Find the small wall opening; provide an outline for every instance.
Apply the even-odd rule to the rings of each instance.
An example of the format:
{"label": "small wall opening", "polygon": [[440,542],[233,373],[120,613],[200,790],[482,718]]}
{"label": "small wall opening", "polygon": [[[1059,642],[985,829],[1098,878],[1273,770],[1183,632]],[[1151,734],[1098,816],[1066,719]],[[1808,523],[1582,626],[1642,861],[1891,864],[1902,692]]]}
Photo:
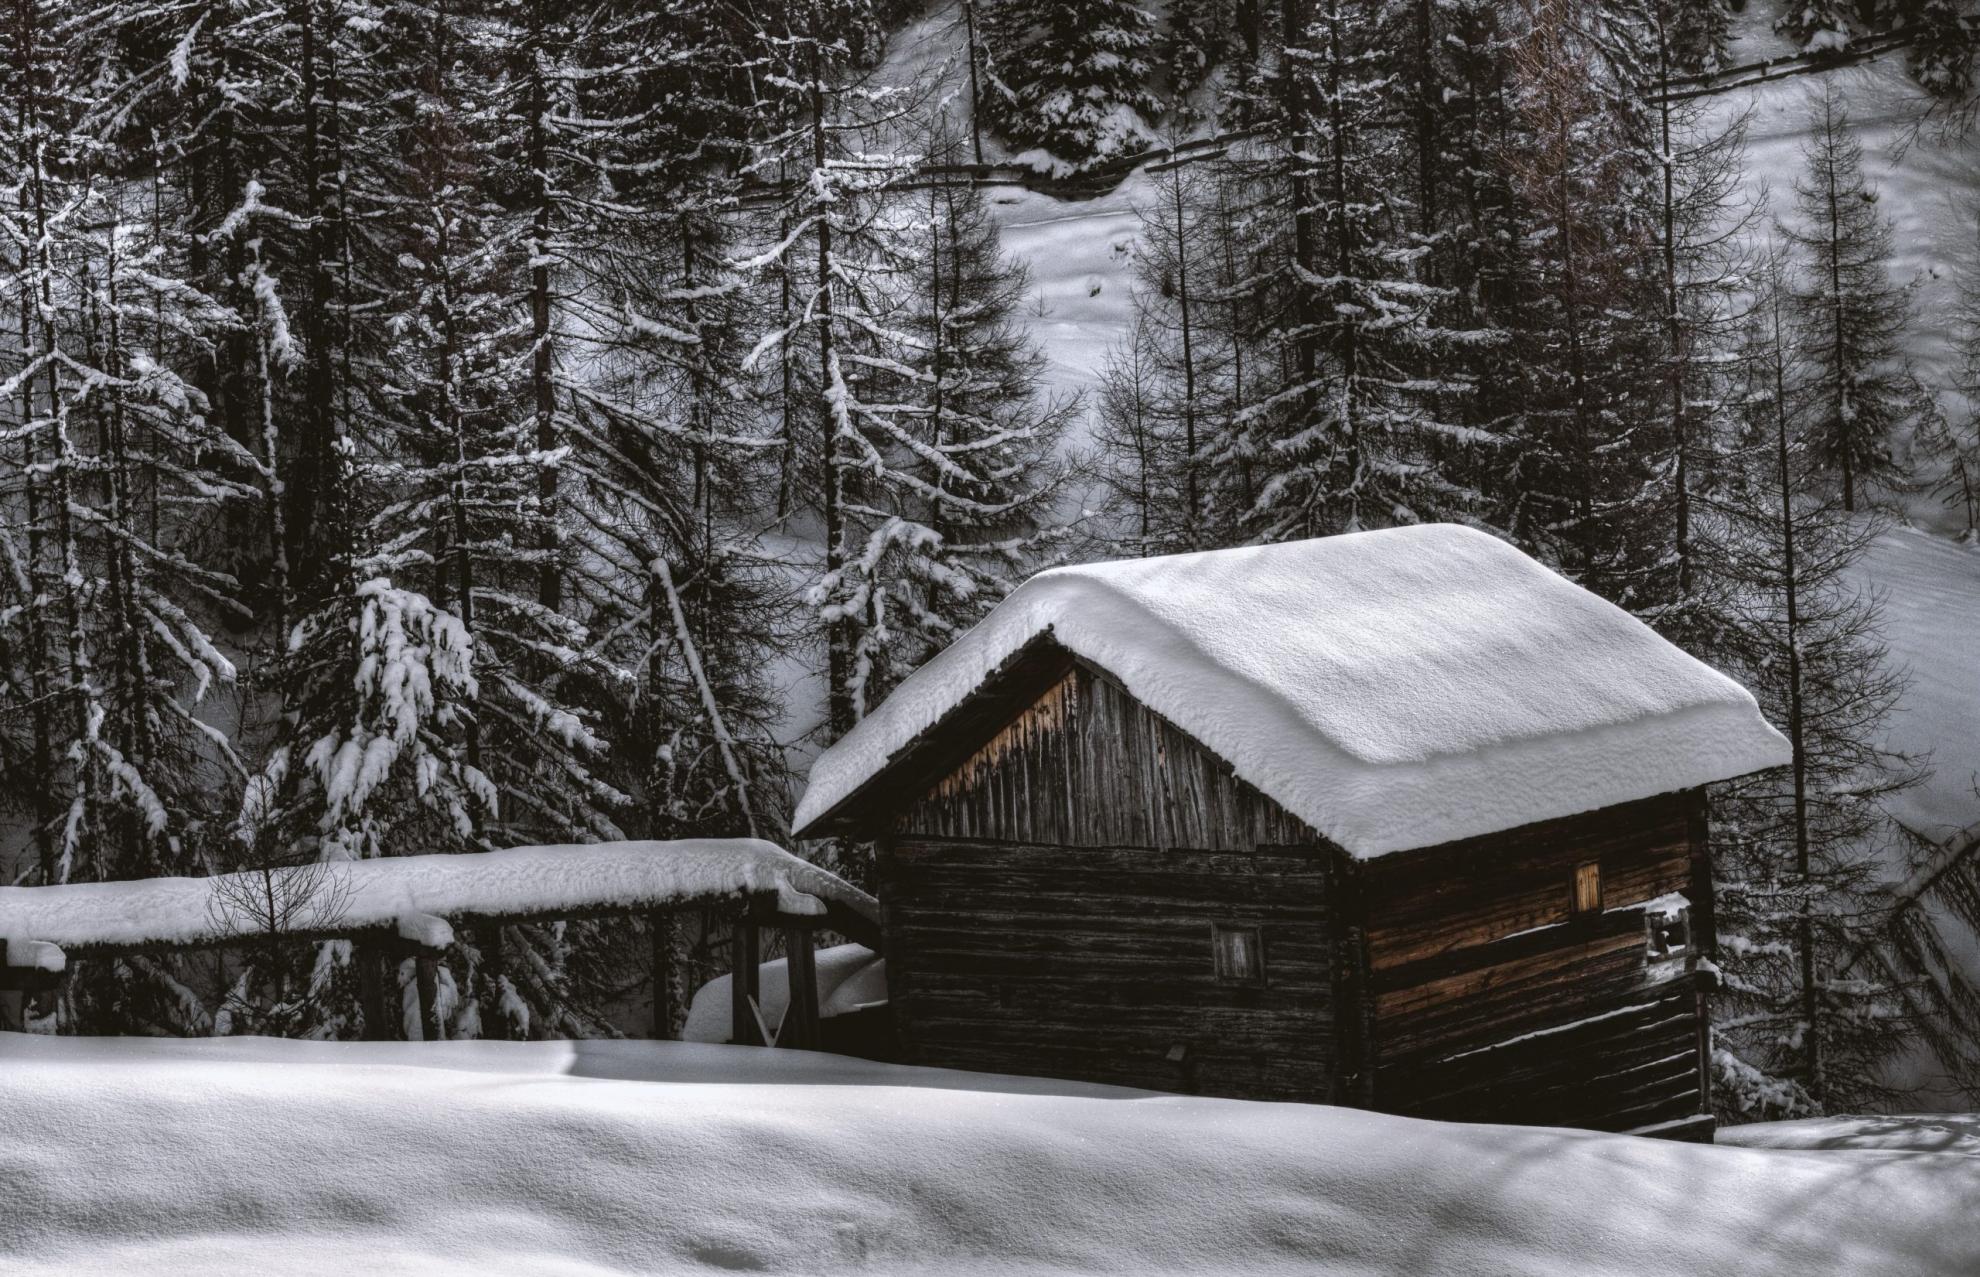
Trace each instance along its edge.
{"label": "small wall opening", "polygon": [[1576,865],[1572,873],[1571,890],[1571,915],[1578,917],[1602,912],[1602,880],[1599,862],[1588,861]]}
{"label": "small wall opening", "polygon": [[1213,965],[1216,977],[1221,983],[1257,986],[1266,984],[1266,971],[1261,929],[1257,926],[1212,923]]}

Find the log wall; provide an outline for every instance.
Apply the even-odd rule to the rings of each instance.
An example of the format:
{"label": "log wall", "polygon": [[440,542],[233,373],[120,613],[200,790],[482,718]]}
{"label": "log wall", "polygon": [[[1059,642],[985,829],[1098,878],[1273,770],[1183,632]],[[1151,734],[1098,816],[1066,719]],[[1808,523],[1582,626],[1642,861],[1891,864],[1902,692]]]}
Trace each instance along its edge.
{"label": "log wall", "polygon": [[1256,846],[1318,843],[1317,834],[1247,783],[1183,732],[1142,706],[1106,675],[1076,664],[926,789],[900,813],[897,828],[904,833],[1065,846],[1181,848],[1241,852]]}
{"label": "log wall", "polygon": [[[904,1058],[916,1063],[1250,1098],[1325,1101],[1331,1094],[1332,968],[1325,886],[1332,857],[1317,848],[1275,848],[1243,853],[1202,850],[1044,846],[911,835],[896,838],[881,859],[890,995]],[[1213,963],[1212,923],[1258,927],[1264,954],[1263,985],[1220,982]]]}
{"label": "log wall", "polygon": [[[880,866],[893,1012],[903,1057],[912,1062],[1263,1099],[1329,1100],[1427,1116],[1628,1129],[1686,1119],[1706,1110],[1703,1001],[1685,963],[1649,960],[1642,904],[1680,890],[1710,915],[1701,805],[1696,794],[1669,796],[1356,864],[1175,727],[1139,704],[1106,673],[1044,650],[1030,655],[952,736],[924,741],[875,812],[885,830]],[[1218,978],[1213,959],[1213,923],[1260,928],[1268,978],[1257,988]],[[1599,905],[1587,873],[1600,866]]]}
{"label": "log wall", "polygon": [[[1671,892],[1698,893],[1695,871],[1703,832],[1696,793],[1664,796],[1473,840],[1379,858],[1363,867],[1375,1064],[1373,1101],[1380,1109],[1430,1116],[1629,1129],[1699,1114],[1708,1108],[1703,1051],[1703,998],[1684,959],[1652,962],[1647,952],[1643,904]],[[1601,867],[1601,910],[1576,916],[1571,908],[1575,867],[1593,861]]]}

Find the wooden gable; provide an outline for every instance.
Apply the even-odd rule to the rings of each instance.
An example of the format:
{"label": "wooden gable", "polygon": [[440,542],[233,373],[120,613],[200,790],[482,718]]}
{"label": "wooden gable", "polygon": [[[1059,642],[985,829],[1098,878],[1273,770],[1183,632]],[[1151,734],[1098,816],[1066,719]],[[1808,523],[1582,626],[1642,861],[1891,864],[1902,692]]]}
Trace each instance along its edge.
{"label": "wooden gable", "polygon": [[1105,671],[1069,656],[1063,669],[998,726],[986,731],[982,718],[964,718],[967,708],[932,734],[949,738],[948,767],[899,779],[894,830],[932,836],[1068,846],[1247,851],[1263,846],[1318,845],[1324,841],[1310,827],[1233,773],[1231,767],[1182,730],[1142,705]]}

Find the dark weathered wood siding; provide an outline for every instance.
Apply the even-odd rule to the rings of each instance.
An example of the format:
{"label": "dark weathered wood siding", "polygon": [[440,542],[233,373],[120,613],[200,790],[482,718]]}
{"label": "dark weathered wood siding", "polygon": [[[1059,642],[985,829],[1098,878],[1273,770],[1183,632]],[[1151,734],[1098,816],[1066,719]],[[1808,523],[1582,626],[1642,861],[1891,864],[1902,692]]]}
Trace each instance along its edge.
{"label": "dark weathered wood siding", "polygon": [[[1322,1100],[1329,1094],[1332,980],[1325,885],[1338,853],[1183,734],[1090,667],[1072,666],[900,812],[882,867],[892,993],[904,1054],[917,1062],[1235,1096]],[[1265,951],[1266,984],[1255,988],[1218,981],[1212,960],[1212,925],[1258,926]]]}
{"label": "dark weathered wood siding", "polygon": [[[1252,1098],[1324,1100],[1331,1086],[1331,970],[1324,888],[1330,857],[1315,848],[1244,851],[1046,846],[901,835],[882,858],[889,980],[903,1056],[909,1062]],[[1267,977],[1262,987],[1221,983],[1213,973],[1212,923],[1259,927]]]}
{"label": "dark weathered wood siding", "polygon": [[1235,778],[1230,768],[1185,734],[1138,703],[1109,678],[1083,665],[1074,665],[999,729],[973,745],[967,757],[928,787],[900,813],[898,829],[931,835],[1067,846],[1114,846],[1246,851],[1255,846],[1317,843],[1317,835],[1251,786]]}
{"label": "dark weathered wood siding", "polygon": [[[1695,793],[1664,796],[1458,843],[1380,857],[1363,867],[1375,1074],[1372,1102],[1381,1109],[1432,1116],[1627,1129],[1681,1118],[1706,1109],[1701,1047],[1702,999],[1683,961],[1652,962],[1647,952],[1642,904],[1672,892],[1697,893],[1698,797]],[[1594,915],[1570,916],[1574,867],[1592,860],[1601,865],[1603,909]]]}
{"label": "dark weathered wood siding", "polygon": [[[895,1020],[903,1057],[914,1062],[1257,1098],[1331,1100],[1430,1116],[1628,1129],[1698,1114],[1704,1107],[1700,998],[1684,966],[1648,961],[1641,903],[1709,883],[1697,795],[1675,795],[1357,864],[1099,671],[1042,645],[868,789],[860,826],[885,835],[880,880]],[[1218,980],[1213,961],[1212,924],[1259,927],[1268,971],[1262,988]],[[1571,918],[1575,867],[1600,864],[1602,909]]]}

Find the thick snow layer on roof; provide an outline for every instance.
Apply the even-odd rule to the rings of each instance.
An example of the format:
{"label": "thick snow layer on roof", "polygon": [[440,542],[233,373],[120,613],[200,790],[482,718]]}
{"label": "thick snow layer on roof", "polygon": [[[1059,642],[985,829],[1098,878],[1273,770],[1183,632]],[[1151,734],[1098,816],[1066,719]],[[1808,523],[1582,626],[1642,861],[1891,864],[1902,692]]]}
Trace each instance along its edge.
{"label": "thick snow layer on roof", "polygon": [[417,1274],[421,1277],[735,1273],[1291,1277],[1296,1274],[1664,1274],[1969,1276],[1980,1269],[1980,1176],[1961,1154],[1717,1148],[1590,1133],[1420,1121],[1352,1109],[1172,1096],[1043,1080],[882,1065],[812,1052],[629,1041],[402,1043],[0,1037],[0,1182],[11,1190],[0,1228],[0,1271],[28,1274]]}
{"label": "thick snow layer on roof", "polygon": [[[780,908],[795,913],[822,913],[825,899],[841,902],[864,916],[878,918],[877,904],[865,892],[769,843],[752,839],[700,839],[522,847],[490,852],[397,857],[311,866],[305,872],[324,875],[308,899],[331,901],[334,918],[313,917],[310,908],[297,909],[297,931],[387,928],[438,939],[447,931],[442,918],[461,915],[514,916],[664,904],[743,892],[778,892]],[[251,918],[234,917],[214,878],[156,878],[136,881],[0,888],[0,935],[10,942],[47,941],[70,949],[151,944],[196,944],[253,927]]]}
{"label": "thick snow layer on roof", "polygon": [[1043,633],[1117,677],[1131,694],[1230,762],[1237,774],[1349,851],[1363,857],[1472,836],[1712,782],[1788,761],[1788,747],[1741,686],[1674,647],[1631,616],[1487,534],[1451,525],[1427,525],[1256,547],[1058,568],[1028,580],[968,633],[917,671],[815,764],[795,822],[800,830],[829,812],[980,686],[1015,651]]}
{"label": "thick snow layer on roof", "polygon": [[[818,950],[814,956],[821,1019],[843,1014],[887,999],[884,959],[867,946],[851,943]],[[694,993],[680,1036],[686,1042],[721,1044],[730,1041],[732,1027],[731,974],[725,973],[710,980]],[[788,960],[781,957],[759,965],[758,1002],[764,1021],[773,1028],[782,1022],[789,1004]]]}

